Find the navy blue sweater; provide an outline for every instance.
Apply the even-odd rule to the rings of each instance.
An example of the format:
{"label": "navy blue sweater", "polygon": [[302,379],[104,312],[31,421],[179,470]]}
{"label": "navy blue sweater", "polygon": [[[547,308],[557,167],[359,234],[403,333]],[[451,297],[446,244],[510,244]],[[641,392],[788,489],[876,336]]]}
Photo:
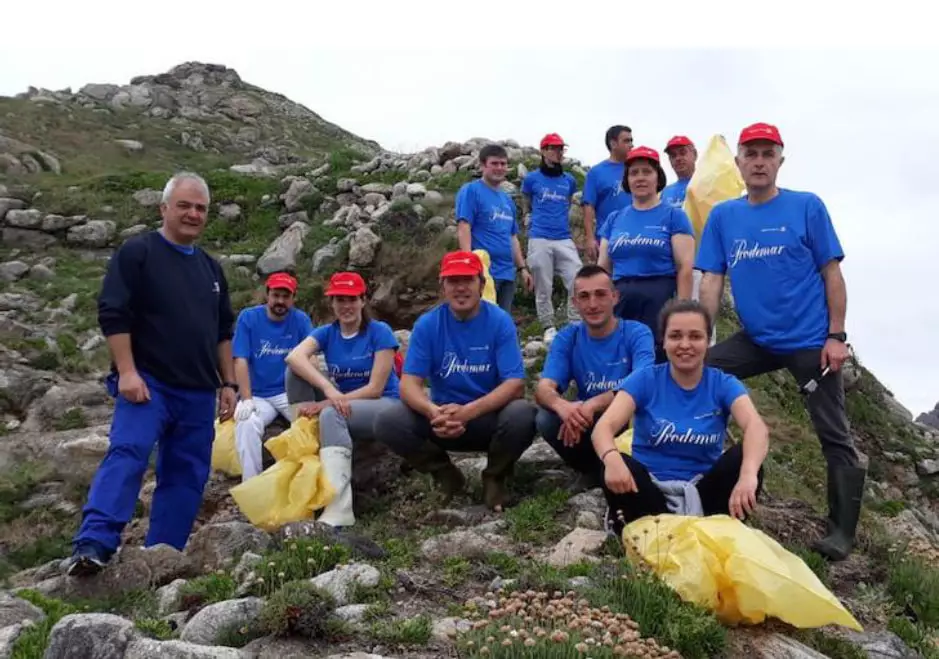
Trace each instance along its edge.
{"label": "navy blue sweater", "polygon": [[110,260],[98,300],[98,321],[104,336],[130,333],[133,358],[138,371],[148,373],[164,384],[185,389],[216,389],[220,385],[218,351],[218,343],[232,338],[234,318],[226,279],[219,263],[198,247],[188,254],[170,243],[158,232],[152,231],[131,238],[118,248]]}

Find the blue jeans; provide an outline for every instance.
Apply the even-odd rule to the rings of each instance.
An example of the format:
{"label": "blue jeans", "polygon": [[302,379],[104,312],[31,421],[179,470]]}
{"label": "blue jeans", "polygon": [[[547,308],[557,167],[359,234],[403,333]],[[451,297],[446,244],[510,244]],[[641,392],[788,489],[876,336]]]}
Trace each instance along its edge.
{"label": "blue jeans", "polygon": [[507,312],[511,314],[516,287],[516,280],[494,280],[494,286],[496,290],[497,305]]}
{"label": "blue jeans", "polygon": [[76,548],[86,544],[94,545],[108,557],[119,548],[123,528],[132,519],[144,474],[154,447],[159,443],[156,467],[157,486],[152,499],[149,530],[145,542],[145,547],[165,543],[179,550],[184,549],[201,505],[204,488],[210,472],[214,429],[216,392],[212,390],[188,390],[168,386],[141,372],[150,394],[150,400],[144,403],[132,403],[117,393],[116,377],[112,375],[108,382],[109,392],[117,399],[109,435],[110,446],[92,481],[80,528],[73,541]]}
{"label": "blue jeans", "polygon": [[664,306],[677,292],[677,280],[675,276],[657,276],[653,277],[621,277],[614,282],[619,295],[619,301],[613,313],[620,318],[642,322],[650,328],[654,338],[656,358],[656,363],[664,363],[667,359],[662,345],[663,341],[658,325],[659,313]]}

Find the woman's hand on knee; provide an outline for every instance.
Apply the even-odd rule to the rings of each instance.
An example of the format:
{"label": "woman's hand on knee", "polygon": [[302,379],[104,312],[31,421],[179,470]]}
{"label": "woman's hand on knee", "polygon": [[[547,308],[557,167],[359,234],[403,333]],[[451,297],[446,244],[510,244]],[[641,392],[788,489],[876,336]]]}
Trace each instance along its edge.
{"label": "woman's hand on knee", "polygon": [[604,479],[608,489],[616,494],[635,493],[639,491],[631,472],[619,452],[608,457],[604,462]]}

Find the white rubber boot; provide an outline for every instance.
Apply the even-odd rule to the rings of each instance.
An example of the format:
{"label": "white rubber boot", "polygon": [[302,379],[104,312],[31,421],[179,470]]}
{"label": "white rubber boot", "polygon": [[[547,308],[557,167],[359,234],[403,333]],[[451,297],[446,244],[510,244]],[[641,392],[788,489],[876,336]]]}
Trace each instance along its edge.
{"label": "white rubber boot", "polygon": [[317,521],[336,527],[354,526],[355,520],[353,509],[353,494],[351,481],[352,465],[352,450],[345,447],[325,447],[320,450],[319,457],[328,480],[334,489],[336,493],[333,499],[324,509]]}

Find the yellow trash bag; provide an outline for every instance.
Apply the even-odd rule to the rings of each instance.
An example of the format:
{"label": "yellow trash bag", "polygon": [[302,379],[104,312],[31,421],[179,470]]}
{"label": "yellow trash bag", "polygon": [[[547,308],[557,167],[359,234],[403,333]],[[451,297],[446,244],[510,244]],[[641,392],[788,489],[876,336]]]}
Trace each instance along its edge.
{"label": "yellow trash bag", "polygon": [[490,275],[489,269],[490,265],[490,258],[487,250],[478,249],[473,251],[481,260],[483,264],[485,280],[485,284],[482,297],[485,300],[496,304],[497,300],[494,281]]}
{"label": "yellow trash bag", "polygon": [[235,420],[231,418],[223,422],[215,420],[215,436],[212,447],[211,464],[212,470],[220,471],[230,476],[239,476],[243,474],[236,448],[234,431],[235,427]]}
{"label": "yellow trash bag", "polygon": [[704,153],[697,163],[695,171],[687,187],[683,209],[690,219],[695,232],[696,244],[700,244],[702,233],[711,209],[719,202],[740,197],[746,188],[735,162],[733,154],[722,135],[715,135],[710,140]]}
{"label": "yellow trash bag", "polygon": [[633,428],[631,427],[618,436],[614,438],[614,444],[616,448],[620,453],[624,453],[631,456],[631,450],[633,438]]}
{"label": "yellow trash bag", "polygon": [[663,514],[641,518],[625,526],[622,540],[629,556],[643,560],[686,601],[695,602],[713,611],[726,624],[759,624],[769,617],[777,618],[799,628],[811,628],[834,624],[863,632],[857,620],[821,582],[805,563],[763,532],[749,527],[739,520],[726,515],[704,517]]}
{"label": "yellow trash bag", "polygon": [[299,417],[291,425],[289,429],[267,441],[265,445],[277,462],[262,473],[231,489],[230,493],[238,506],[252,524],[266,531],[274,531],[288,523],[312,518],[313,512],[328,505],[335,495],[335,489],[328,481],[319,458],[318,417]]}

